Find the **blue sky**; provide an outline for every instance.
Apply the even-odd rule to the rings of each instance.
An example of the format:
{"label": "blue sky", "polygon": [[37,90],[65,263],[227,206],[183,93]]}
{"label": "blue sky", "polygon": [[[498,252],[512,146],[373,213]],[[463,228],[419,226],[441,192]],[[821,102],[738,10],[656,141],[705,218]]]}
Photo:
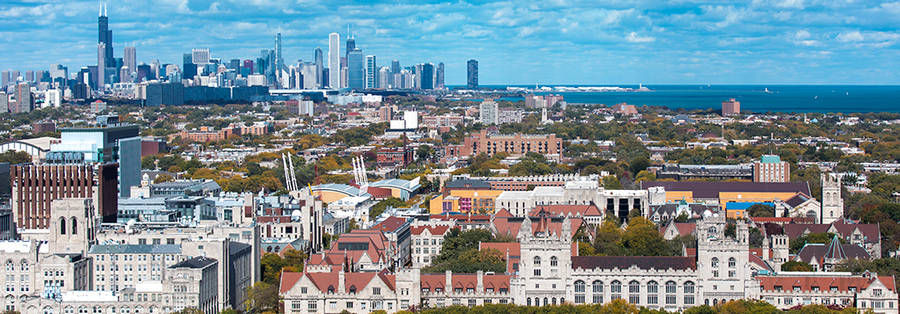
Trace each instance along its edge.
{"label": "blue sky", "polygon": [[[375,54],[380,64],[387,65],[395,58],[404,66],[427,61],[445,63],[447,84],[465,83],[465,60],[479,59],[481,84],[661,84],[697,83],[702,84],[900,84],[900,1],[826,0],[671,1],[649,0],[587,1],[567,0],[517,1],[379,1],[255,0],[109,0],[109,14],[116,56],[121,56],[126,42],[136,45],[139,62],[180,63],[182,53],[194,48],[209,47],[214,58],[256,58],[260,49],[273,47],[275,32],[283,32],[285,61],[311,60],[315,46],[327,51],[327,34],[340,31],[343,42],[348,23],[352,26],[358,45],[365,54]],[[71,71],[96,62],[97,1],[4,0],[0,5],[0,69],[42,70],[57,62],[68,66]]]}

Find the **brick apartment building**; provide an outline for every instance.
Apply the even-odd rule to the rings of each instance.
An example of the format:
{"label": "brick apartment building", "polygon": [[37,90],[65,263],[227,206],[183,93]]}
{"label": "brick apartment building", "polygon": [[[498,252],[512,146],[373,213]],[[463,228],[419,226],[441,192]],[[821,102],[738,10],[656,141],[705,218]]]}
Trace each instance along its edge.
{"label": "brick apartment building", "polygon": [[466,156],[474,156],[481,153],[485,153],[491,156],[497,153],[503,152],[508,153],[512,156],[521,156],[529,152],[535,152],[546,156],[551,159],[559,160],[562,150],[562,140],[558,138],[554,134],[538,135],[516,134],[501,134],[484,130],[465,138],[464,144],[459,155]]}

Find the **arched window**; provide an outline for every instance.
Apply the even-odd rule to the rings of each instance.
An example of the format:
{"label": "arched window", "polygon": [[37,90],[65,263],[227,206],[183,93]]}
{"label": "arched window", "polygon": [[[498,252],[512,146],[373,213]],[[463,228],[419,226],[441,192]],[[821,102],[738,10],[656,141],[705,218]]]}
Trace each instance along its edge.
{"label": "arched window", "polygon": [[676,283],[673,281],[668,281],[665,286],[666,292],[666,303],[667,305],[671,305],[676,304],[676,297],[675,292],[676,294],[677,287]]}
{"label": "arched window", "polygon": [[355,294],[357,290],[356,289],[355,285],[351,285],[350,287],[350,291],[349,289],[350,293],[351,293]]}
{"label": "arched window", "polygon": [[54,313],[52,308],[49,306],[47,306],[43,308],[42,313],[45,314],[52,314]]}
{"label": "arched window", "polygon": [[334,287],[333,285],[329,285],[328,289],[327,290],[328,293],[330,294],[334,293],[335,288]]}
{"label": "arched window", "polygon": [[7,260],[6,265],[6,270],[7,272],[11,272],[15,270],[15,267],[12,261],[13,260]]}
{"label": "arched window", "polygon": [[80,306],[78,309],[78,313],[81,314],[87,314],[88,312],[88,308],[85,306]]}
{"label": "arched window", "polygon": [[67,314],[74,314],[75,312],[74,308],[70,306],[68,306],[64,308],[64,313]]}
{"label": "arched window", "polygon": [[574,283],[575,295],[575,303],[577,304],[581,304],[585,303],[585,296],[584,294],[586,289],[585,285],[585,281],[579,280]]}
{"label": "arched window", "polygon": [[531,306],[531,299],[530,297],[526,299],[527,303],[526,305],[528,306]]}
{"label": "arched window", "polygon": [[689,281],[688,281],[683,284],[684,302],[685,305],[690,305],[694,304],[694,293],[695,287],[693,282]]}
{"label": "arched window", "polygon": [[637,281],[632,280],[634,281],[629,282],[629,294],[628,299],[629,297],[629,303],[634,304],[640,304],[640,283]]}
{"label": "arched window", "polygon": [[611,284],[610,290],[612,295],[611,296],[611,300],[621,299],[621,293],[622,291],[621,282],[617,280],[613,281]]}
{"label": "arched window", "polygon": [[710,226],[708,229],[708,236],[712,237],[717,235],[717,228],[716,230],[715,226]]}
{"label": "arched window", "polygon": [[77,234],[77,220],[75,217],[71,217],[71,234]]}
{"label": "arched window", "polygon": [[65,235],[66,233],[66,221],[65,219],[61,217],[59,220],[59,230],[61,235]]}
{"label": "arched window", "polygon": [[728,267],[731,268],[735,268],[736,266],[736,259],[734,257],[730,257],[728,261]]}
{"label": "arched window", "polygon": [[544,307],[545,306],[549,304],[549,301],[547,297],[546,296],[543,300]]}
{"label": "arched window", "polygon": [[658,283],[655,281],[649,281],[647,284],[647,293],[648,291],[647,299],[647,303],[650,304],[658,304]]}
{"label": "arched window", "polygon": [[602,304],[603,302],[603,282],[599,280],[597,280],[592,282],[592,286],[593,298],[592,303],[598,304]]}
{"label": "arched window", "polygon": [[585,282],[581,280],[579,280],[574,283],[575,291],[577,293],[581,292],[581,293],[585,292]]}
{"label": "arched window", "polygon": [[557,300],[555,297],[551,299],[552,303],[550,304],[555,305],[556,305]]}
{"label": "arched window", "polygon": [[535,266],[540,266],[541,262],[541,258],[539,256],[535,256],[533,260],[534,267]]}
{"label": "arched window", "polygon": [[558,260],[556,256],[551,256],[550,261],[550,265],[551,267],[555,267],[558,266]]}
{"label": "arched window", "polygon": [[717,257],[713,257],[711,261],[711,267],[716,268],[720,267],[719,266],[719,259]]}

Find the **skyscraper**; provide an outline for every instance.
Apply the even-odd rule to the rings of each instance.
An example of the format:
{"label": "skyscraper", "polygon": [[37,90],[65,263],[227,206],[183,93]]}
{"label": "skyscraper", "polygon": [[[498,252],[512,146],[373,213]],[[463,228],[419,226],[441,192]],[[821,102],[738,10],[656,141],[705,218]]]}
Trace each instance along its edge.
{"label": "skyscraper", "polygon": [[282,82],[282,70],[284,67],[282,51],[282,45],[281,34],[280,32],[276,34],[275,43],[275,73],[280,85]]}
{"label": "skyscraper", "polygon": [[473,59],[467,60],[467,89],[478,89],[478,61]]}
{"label": "skyscraper", "polygon": [[208,48],[204,48],[202,49],[192,49],[192,63],[198,65],[205,65],[209,63],[210,57],[210,53]]}
{"label": "skyscraper", "polygon": [[113,51],[112,38],[112,31],[108,29],[107,3],[103,3],[99,9],[98,26],[98,43],[101,43],[105,45],[104,52],[105,57],[104,62],[107,66],[114,65],[115,63]]}
{"label": "skyscraper", "polygon": [[340,37],[338,33],[329,33],[329,55],[328,59],[329,77],[329,87],[333,89],[340,89],[340,68]]}
{"label": "skyscraper", "polygon": [[393,79],[393,75],[390,72],[390,68],[385,66],[381,66],[378,71],[378,81],[376,88],[381,88],[386,89],[391,88],[391,80]]}
{"label": "skyscraper", "polygon": [[133,72],[137,69],[136,56],[136,47],[129,47],[124,47],[123,65],[128,67],[129,71]]}
{"label": "skyscraper", "polygon": [[5,89],[10,82],[11,82],[10,73],[9,71],[2,71],[2,74],[0,74],[0,89]]}
{"label": "skyscraper", "polygon": [[34,103],[34,98],[31,92],[30,85],[29,83],[24,83],[24,82],[16,85],[15,93],[16,103],[14,110],[10,110],[10,112],[15,113],[26,113],[31,111],[33,107]]}
{"label": "skyscraper", "polygon": [[98,51],[97,56],[98,56],[96,89],[101,90],[104,88],[106,76],[107,58],[106,57],[106,45],[102,42],[98,44]]}
{"label": "skyscraper", "polygon": [[348,56],[348,88],[355,89],[360,89],[365,88],[365,78],[364,59],[362,51],[358,48],[354,48]]}
{"label": "skyscraper", "polygon": [[316,68],[316,83],[315,88],[323,88],[325,84],[324,79],[323,52],[318,46],[314,51],[314,61]]}
{"label": "skyscraper", "polygon": [[435,72],[435,78],[434,87],[437,89],[443,89],[444,87],[444,63],[440,62],[442,63],[439,63]]}
{"label": "skyscraper", "polygon": [[391,69],[391,74],[396,74],[400,73],[401,69],[400,66],[399,61],[395,59],[391,62],[391,66],[390,71]]}
{"label": "skyscraper", "polygon": [[193,79],[197,74],[197,66],[192,62],[193,58],[191,53],[185,53],[183,56],[183,62],[182,73],[183,73],[182,77],[185,79]]}
{"label": "skyscraper", "polygon": [[424,90],[429,90],[434,89],[434,65],[430,63],[424,63],[416,66],[416,72],[415,74],[418,88]]}
{"label": "skyscraper", "polygon": [[378,77],[378,70],[376,62],[376,55],[367,55],[365,58],[366,63],[365,76],[365,88],[370,89],[377,88]]}

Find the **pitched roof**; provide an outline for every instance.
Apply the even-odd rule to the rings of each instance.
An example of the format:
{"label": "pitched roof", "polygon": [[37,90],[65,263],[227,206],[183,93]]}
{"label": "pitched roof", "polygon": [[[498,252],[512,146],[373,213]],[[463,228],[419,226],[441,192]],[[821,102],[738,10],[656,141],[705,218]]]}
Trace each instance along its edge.
{"label": "pitched roof", "polygon": [[799,193],[785,201],[786,204],[793,208],[794,208],[806,202],[811,199],[811,198],[802,193]]}
{"label": "pitched roof", "polygon": [[871,257],[865,249],[855,244],[840,244],[839,247],[832,247],[832,243],[827,244],[817,243],[808,243],[796,254],[796,258],[801,261],[809,263],[814,259],[821,265],[824,261],[825,258],[837,258],[838,260],[853,259],[871,259]]}
{"label": "pitched roof", "polygon": [[379,230],[383,232],[390,233],[397,232],[399,228],[400,228],[407,223],[407,219],[394,216],[390,216],[381,222],[372,227],[371,229]]}
{"label": "pitched roof", "polygon": [[431,235],[444,235],[450,228],[450,226],[440,225],[438,226],[415,226],[410,228],[411,234],[416,235],[421,235],[427,229]]}
{"label": "pitched roof", "polygon": [[774,272],[774,269],[766,262],[763,259],[756,255],[751,253],[750,255],[749,253],[749,262],[756,264],[761,267],[765,270],[772,272]]}
{"label": "pitched roof", "polygon": [[802,193],[807,195],[811,195],[809,187],[807,182],[781,182],[773,183],[753,182],[719,181],[714,182],[700,181],[643,181],[641,184],[641,189],[645,189],[658,186],[664,187],[667,191],[691,191],[695,199],[699,198],[706,199],[717,199],[720,192],[761,192],[778,193],[783,192]]}
{"label": "pitched roof", "polygon": [[870,243],[874,243],[880,241],[880,233],[878,224],[854,224],[848,223],[837,222],[830,224],[784,224],[784,233],[793,239],[799,237],[808,232],[811,233],[826,233],[833,226],[842,239],[847,240],[851,240],[852,233],[857,229],[865,238],[865,242]]}
{"label": "pitched roof", "polygon": [[[518,233],[524,218],[520,217],[513,217],[511,218],[498,218],[494,220],[493,225],[498,234],[505,234],[513,236],[516,236]],[[547,218],[550,220],[543,224],[539,223],[540,218],[532,217],[532,232],[549,231],[550,233],[559,234],[561,230],[563,218],[557,217]],[[584,219],[575,217],[577,218],[569,218],[571,230],[573,234],[584,224]]]}
{"label": "pitched roof", "polygon": [[216,259],[201,256],[197,256],[180,262],[168,267],[171,268],[194,268],[194,269],[207,267],[208,266],[217,263]]}
{"label": "pitched roof", "polygon": [[303,277],[304,273],[296,272],[282,272],[280,282],[280,293],[284,293],[291,289],[296,283],[298,281]]}
{"label": "pitched roof", "polygon": [[482,180],[466,179],[460,179],[451,181],[445,183],[445,188],[448,189],[490,189],[491,187],[490,183],[486,181]]}
{"label": "pitched roof", "polygon": [[652,269],[661,270],[671,269],[678,270],[696,269],[696,259],[693,257],[669,256],[572,256],[572,269],[594,269],[598,268],[605,269],[627,269],[634,266],[640,269],[648,270]]}
{"label": "pitched roof", "polygon": [[[755,280],[758,280],[763,291],[773,291],[777,285],[783,290],[788,291],[795,289],[793,287],[798,287],[800,291],[814,291],[813,287],[817,287],[821,291],[826,291],[834,287],[841,292],[848,292],[851,287],[857,288],[857,291],[867,288],[875,279],[862,276],[797,276],[757,276]],[[886,281],[894,282],[890,276],[881,276],[877,279],[883,283]],[[887,288],[894,291],[893,284]],[[891,280],[885,280],[880,277],[887,277]]]}
{"label": "pitched roof", "polygon": [[[472,289],[477,289],[477,274],[465,273],[451,273],[451,286],[446,288],[446,274],[421,274],[420,279],[421,288],[433,291],[437,288],[441,288],[445,291],[458,288],[463,290]],[[493,274],[486,274],[482,276],[482,282],[484,291],[491,289],[497,290],[510,288],[510,280],[513,275]]]}
{"label": "pitched roof", "polygon": [[500,209],[500,210],[494,213],[494,217],[501,218],[505,218],[514,217],[508,210],[504,209]]}

